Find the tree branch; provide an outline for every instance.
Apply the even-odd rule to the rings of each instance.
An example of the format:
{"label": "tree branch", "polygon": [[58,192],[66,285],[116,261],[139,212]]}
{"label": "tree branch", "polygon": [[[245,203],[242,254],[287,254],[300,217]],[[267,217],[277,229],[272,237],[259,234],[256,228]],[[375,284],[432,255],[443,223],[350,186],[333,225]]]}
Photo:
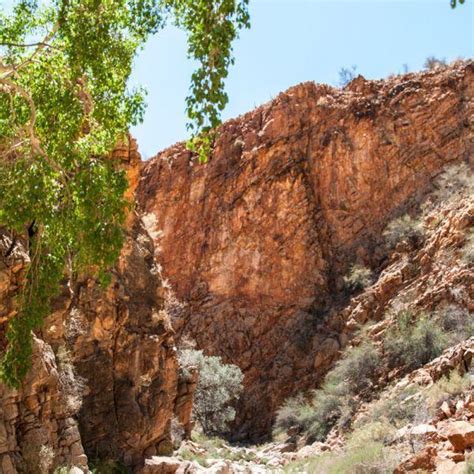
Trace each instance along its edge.
{"label": "tree branch", "polygon": [[34,52],[31,55],[18,65],[8,67],[4,65],[3,61],[0,62],[0,71],[5,73],[3,76],[0,76],[0,79],[4,79],[9,77],[28,64],[44,49],[48,46],[50,46],[49,43],[54,37],[59,29],[59,22],[57,22],[52,29],[38,45]]}
{"label": "tree branch", "polygon": [[38,42],[27,44],[3,42],[2,43],[1,41],[0,46],[13,47],[26,48],[42,46],[48,48],[55,49],[59,49],[57,50],[61,49],[57,47],[48,43],[42,42]]}

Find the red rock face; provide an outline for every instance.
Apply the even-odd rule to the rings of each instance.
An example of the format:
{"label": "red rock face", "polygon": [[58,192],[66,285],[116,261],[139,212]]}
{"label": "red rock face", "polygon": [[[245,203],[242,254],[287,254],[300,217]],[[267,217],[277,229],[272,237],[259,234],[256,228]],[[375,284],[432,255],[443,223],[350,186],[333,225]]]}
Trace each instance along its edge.
{"label": "red rock face", "polygon": [[175,314],[173,324],[180,335],[189,335],[208,353],[220,355],[244,369],[246,388],[235,433],[237,437],[259,437],[269,433],[274,411],[291,392],[315,386],[345,341],[323,320],[344,299],[342,279],[350,264],[356,261],[376,267],[385,259],[380,235],[388,220],[413,206],[430,187],[432,179],[450,162],[473,160],[472,121],[474,90],[474,65],[472,61],[446,69],[420,74],[411,74],[384,81],[366,81],[360,77],[343,90],[307,83],[291,88],[271,102],[222,126],[213,156],[207,165],[198,165],[183,145],[176,145],[144,164],[137,194],[146,224],[154,239],[163,273],[185,308]]}
{"label": "red rock face", "polygon": [[[128,215],[126,240],[113,274],[112,284],[105,290],[93,279],[85,278],[55,299],[52,312],[34,338],[32,367],[19,390],[12,390],[0,383],[0,474],[51,472],[56,468],[75,465],[86,469],[89,462],[97,458],[118,460],[130,467],[140,466],[147,456],[172,453],[171,422],[174,415],[189,425],[194,385],[178,379],[178,363],[170,321],[164,307],[165,290],[154,261],[154,245],[135,212]],[[15,297],[22,282],[28,255],[21,240],[12,245],[12,238],[4,229],[0,229],[0,346],[2,346],[8,320],[15,316]],[[114,158],[122,160],[130,181],[128,196],[132,197],[139,176],[140,159],[132,140],[115,150]]]}

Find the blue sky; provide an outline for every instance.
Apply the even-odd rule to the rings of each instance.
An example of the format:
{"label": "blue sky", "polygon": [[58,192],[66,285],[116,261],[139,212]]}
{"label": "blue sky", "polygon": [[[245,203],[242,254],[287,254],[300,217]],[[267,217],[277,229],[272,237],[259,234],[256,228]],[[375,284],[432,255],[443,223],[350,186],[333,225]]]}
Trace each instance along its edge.
{"label": "blue sky", "polygon": [[[288,87],[307,80],[337,84],[339,68],[356,64],[359,72],[368,78],[380,78],[392,73],[401,72],[405,63],[411,71],[421,69],[425,59],[431,55],[449,60],[459,57],[473,57],[474,43],[473,33],[474,13],[472,0],[452,11],[447,0],[250,0],[252,28],[243,32],[235,45],[236,64],[232,68],[227,83],[230,102],[223,115],[224,119],[239,115],[267,101]],[[148,105],[144,123],[132,129],[145,159],[168,146],[187,137],[186,129],[185,102],[193,65],[186,57],[186,35],[172,27],[168,27],[149,42],[137,59],[132,84],[143,84],[148,90]]]}
{"label": "blue sky", "polygon": [[[339,68],[357,65],[357,71],[367,78],[379,78],[402,71],[405,63],[411,71],[421,70],[426,57],[433,55],[450,61],[458,57],[470,58],[474,57],[474,0],[467,0],[455,10],[450,9],[449,0],[250,0],[251,29],[243,31],[235,44],[236,63],[231,69],[227,84],[230,101],[222,116],[224,120],[246,112],[265,102],[291,86],[307,80],[337,85]],[[144,158],[148,158],[175,142],[187,139],[185,105],[193,64],[186,57],[186,35],[173,27],[168,27],[149,41],[136,60],[131,85],[143,85],[148,90],[147,109],[144,122],[132,130]],[[14,0],[0,0],[0,8],[10,8]]]}
{"label": "blue sky", "polygon": [[[237,116],[269,100],[292,85],[308,80],[336,85],[340,68],[357,64],[357,71],[368,78],[379,78],[402,72],[404,63],[408,65],[410,71],[420,70],[426,58],[433,55],[449,61],[459,57],[470,58],[474,57],[474,0],[468,0],[455,10],[450,9],[449,0],[250,0],[252,29],[243,31],[235,44],[236,64],[231,69],[227,84],[230,101],[223,115],[223,119]],[[131,85],[143,85],[148,90],[147,109],[144,122],[131,131],[137,139],[142,155],[146,159],[176,142],[187,138],[186,126],[185,101],[193,68],[192,62],[186,59],[186,34],[173,27],[168,27],[150,40],[136,60]],[[0,0],[0,8],[10,8],[13,0]]]}

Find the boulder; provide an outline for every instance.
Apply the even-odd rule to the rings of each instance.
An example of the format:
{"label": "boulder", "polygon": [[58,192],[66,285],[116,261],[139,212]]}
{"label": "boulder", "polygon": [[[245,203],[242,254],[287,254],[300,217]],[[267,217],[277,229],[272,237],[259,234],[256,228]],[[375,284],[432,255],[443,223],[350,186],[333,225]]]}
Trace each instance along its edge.
{"label": "boulder", "polygon": [[394,470],[394,474],[402,474],[406,472],[422,470],[431,472],[435,469],[437,452],[436,448],[432,446],[428,446],[413,456],[404,461]]}
{"label": "boulder", "polygon": [[303,447],[296,452],[297,459],[302,459],[319,455],[323,452],[328,451],[331,449],[329,445],[325,443],[319,442],[314,443]]}
{"label": "boulder", "polygon": [[[177,473],[179,469],[183,467],[183,461],[176,458],[163,456],[163,457],[154,456],[146,460],[143,467],[140,472],[140,474],[173,474]],[[189,462],[184,462],[184,463],[189,464]],[[181,470],[182,473],[186,471]]]}
{"label": "boulder", "polygon": [[445,433],[454,450],[457,451],[463,451],[468,448],[474,445],[474,424],[466,421],[456,421],[448,425],[445,429]]}
{"label": "boulder", "polygon": [[231,466],[231,463],[227,461],[223,460],[219,460],[218,462],[214,464],[206,470],[206,473],[213,474],[232,474],[235,472],[234,471]]}
{"label": "boulder", "polygon": [[467,463],[463,462],[456,463],[451,460],[445,460],[441,462],[436,466],[436,474],[467,474]]}

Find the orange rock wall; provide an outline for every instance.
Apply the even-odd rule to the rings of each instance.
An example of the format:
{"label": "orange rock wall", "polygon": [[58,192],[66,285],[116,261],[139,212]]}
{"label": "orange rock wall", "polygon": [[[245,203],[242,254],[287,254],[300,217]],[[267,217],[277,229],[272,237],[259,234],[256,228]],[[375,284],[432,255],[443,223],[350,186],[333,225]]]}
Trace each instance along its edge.
{"label": "orange rock wall", "polygon": [[[128,214],[125,244],[113,273],[112,284],[105,290],[93,279],[85,278],[64,290],[54,301],[52,313],[36,333],[31,370],[18,391],[0,384],[0,470],[1,474],[52,472],[57,468],[73,465],[86,471],[89,463],[97,458],[118,460],[129,467],[139,467],[147,456],[172,453],[171,422],[174,415],[189,423],[189,408],[192,404],[192,386],[184,392],[180,379],[172,327],[164,307],[165,291],[154,261],[154,245],[135,210]],[[6,346],[5,335],[7,321],[15,316],[15,297],[21,284],[28,256],[21,241],[12,244],[11,236],[4,229],[0,229],[0,346]],[[139,174],[141,161],[135,142],[131,140],[114,151],[113,158],[121,160],[130,181],[130,189],[127,195],[132,200]]]}
{"label": "orange rock wall", "polygon": [[[413,206],[430,187],[433,179],[448,163],[473,160],[473,131],[474,65],[472,61],[432,72],[400,76],[384,81],[366,81],[360,76],[343,90],[308,82],[289,89],[267,104],[222,126],[210,163],[200,166],[181,143],[163,152],[144,165],[137,193],[143,217],[158,249],[156,257],[178,300],[186,304],[184,309],[175,312],[172,323],[180,335],[189,335],[207,352],[220,355],[244,369],[246,388],[235,433],[236,437],[263,436],[270,431],[274,411],[293,391],[315,386],[344,341],[324,323],[324,318],[344,300],[343,276],[354,261],[377,267],[386,257],[380,233],[390,219]],[[330,335],[332,343],[320,346]]]}

